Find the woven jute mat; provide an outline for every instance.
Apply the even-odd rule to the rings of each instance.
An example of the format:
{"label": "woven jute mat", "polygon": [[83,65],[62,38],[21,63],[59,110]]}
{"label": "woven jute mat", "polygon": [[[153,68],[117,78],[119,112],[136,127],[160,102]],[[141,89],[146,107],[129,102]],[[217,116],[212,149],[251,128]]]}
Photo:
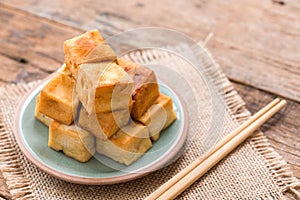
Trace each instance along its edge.
{"label": "woven jute mat", "polygon": [[[179,83],[178,88],[186,84],[190,89],[184,97],[189,113],[189,136],[186,146],[178,160],[166,167],[139,179],[122,184],[98,186],[80,185],[66,182],[55,178],[43,172],[26,159],[18,147],[14,135],[13,125],[16,108],[22,98],[34,87],[39,83],[35,82],[26,84],[8,85],[0,88],[0,169],[5,179],[11,195],[15,199],[127,199],[140,199],[144,198],[206,151],[208,145],[214,145],[218,139],[235,129],[241,123],[250,117],[250,113],[246,110],[245,105],[228,80],[206,51],[199,54],[202,63],[202,79],[196,76],[194,70],[187,67],[187,63],[168,53],[150,50],[129,53],[128,58],[147,65],[153,64],[167,65],[176,71],[175,75],[169,74],[173,80],[181,76],[184,81]],[[299,199],[299,181],[293,176],[286,163],[271,147],[263,133],[259,132],[245,142],[177,198],[182,199]],[[213,108],[215,103],[219,103],[222,111],[214,112]],[[221,137],[217,137],[213,133],[219,131]],[[197,106],[193,114],[193,106]]]}

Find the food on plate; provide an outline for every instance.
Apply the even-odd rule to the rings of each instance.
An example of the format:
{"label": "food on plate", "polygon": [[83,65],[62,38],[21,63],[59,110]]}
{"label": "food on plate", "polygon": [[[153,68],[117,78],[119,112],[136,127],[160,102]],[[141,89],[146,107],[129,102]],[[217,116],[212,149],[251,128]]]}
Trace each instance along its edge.
{"label": "food on plate", "polygon": [[81,162],[87,162],[95,153],[99,153],[125,165],[130,165],[138,159],[152,147],[152,142],[159,140],[161,131],[169,126],[176,118],[171,98],[159,92],[159,87],[156,76],[153,70],[130,61],[117,57],[112,48],[107,44],[97,30],[93,30],[64,42],[65,63],[44,87],[38,96],[36,102],[35,117],[49,128],[48,146],[57,151],[61,151],[65,154]]}
{"label": "food on plate", "polygon": [[52,121],[49,126],[49,135],[48,146],[52,148],[57,151],[63,151],[66,155],[75,159],[81,162],[86,162],[92,157],[95,150],[95,137],[90,133],[73,125],[69,126],[60,123],[55,121]]}
{"label": "food on plate", "polygon": [[134,103],[132,111],[132,115],[133,119],[139,119],[153,103],[155,100],[159,95],[159,89],[154,71],[146,67],[142,66],[137,66],[136,71],[134,78],[134,90],[132,96],[133,101],[134,99]]}
{"label": "food on plate", "polygon": [[93,113],[106,112],[110,112],[114,110],[125,109],[129,107],[132,103],[131,93],[133,88],[133,81],[127,73],[120,66],[115,63],[107,62],[101,62],[99,63],[87,64],[83,64],[80,69],[80,73],[77,80],[76,85],[76,91],[78,95],[78,98],[81,102],[83,106],[89,114]]}
{"label": "food on plate", "polygon": [[57,73],[47,84],[41,91],[36,107],[37,112],[47,116],[59,122],[69,125],[73,122],[73,107],[78,105],[72,98],[74,83],[75,84],[74,80],[69,76],[63,73]]}
{"label": "food on plate", "polygon": [[65,63],[67,67],[70,71],[75,79],[77,78],[79,69],[81,64],[85,63],[105,61],[112,61],[116,60],[117,56],[116,55],[109,45],[105,44],[104,40],[100,33],[96,30],[92,30],[85,33],[81,35],[65,41],[64,43]]}
{"label": "food on plate", "polygon": [[108,112],[104,112],[98,113],[88,114],[84,107],[83,106],[80,110],[79,117],[77,123],[77,125],[84,129],[89,131],[94,134],[97,138],[104,140],[108,139],[109,138],[119,130],[119,128],[129,123],[130,117],[130,108]]}
{"label": "food on plate", "polygon": [[130,165],[144,154],[152,145],[151,141],[149,137],[149,131],[147,127],[135,122],[131,122],[130,124],[126,126],[121,129],[108,140],[104,140],[96,139],[96,149],[98,153],[105,155],[117,161],[126,165]]}
{"label": "food on plate", "polygon": [[169,126],[176,118],[176,114],[173,109],[173,105],[172,100],[171,98],[165,95],[160,93],[159,97],[157,98],[148,110],[144,113],[142,117],[136,120],[142,123],[142,124],[148,127],[151,139],[155,141],[159,140],[160,132]]}
{"label": "food on plate", "polygon": [[[37,108],[36,106],[35,113],[35,118],[42,122],[44,124],[49,127],[50,123],[54,120],[53,119],[41,113],[37,110]],[[37,97],[36,104],[39,104],[39,94]]]}
{"label": "food on plate", "polygon": [[139,65],[129,60],[121,59],[122,58],[117,58],[117,61],[116,61],[119,66],[123,68],[126,73],[127,73],[133,80],[136,73],[136,69]]}

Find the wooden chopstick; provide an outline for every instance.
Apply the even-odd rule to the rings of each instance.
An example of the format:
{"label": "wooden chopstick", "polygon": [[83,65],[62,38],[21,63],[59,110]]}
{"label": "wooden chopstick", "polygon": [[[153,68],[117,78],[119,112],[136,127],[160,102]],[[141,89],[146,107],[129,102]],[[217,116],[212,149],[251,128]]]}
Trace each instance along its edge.
{"label": "wooden chopstick", "polygon": [[209,170],[222,159],[247,138],[264,123],[276,113],[286,105],[286,101],[277,98],[236,129],[231,133],[223,139],[209,152],[204,156],[196,160],[183,170],[176,175],[171,179],[146,198],[146,199],[150,200],[155,199],[173,199],[181,193],[204,174]]}

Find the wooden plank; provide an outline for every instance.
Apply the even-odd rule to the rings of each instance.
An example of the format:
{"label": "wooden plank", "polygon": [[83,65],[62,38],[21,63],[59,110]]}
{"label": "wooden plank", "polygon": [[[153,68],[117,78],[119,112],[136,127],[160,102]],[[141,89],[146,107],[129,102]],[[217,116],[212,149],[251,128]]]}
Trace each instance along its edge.
{"label": "wooden plank", "polygon": [[[296,177],[300,178],[300,140],[299,136],[300,124],[300,104],[297,102],[291,100],[287,100],[288,102],[287,106],[284,111],[282,111],[271,119],[261,128],[269,140],[270,143],[273,148],[288,162]],[[267,93],[248,86],[243,85],[238,83],[233,83],[238,92],[241,96],[247,103],[247,107],[252,113],[256,113],[258,110],[271,101],[276,97],[274,94]]]}
{"label": "wooden plank", "polygon": [[160,26],[177,30],[187,34],[197,41],[202,40],[210,31],[216,36],[209,42],[208,47],[227,75],[233,80],[281,95],[300,102],[300,84],[299,80],[300,72],[300,58],[299,54],[300,32],[300,17],[299,12],[300,2],[290,0],[283,3],[272,1],[242,1],[237,0],[223,1],[179,1],[169,0],[163,1],[155,0],[151,1],[139,0],[120,2],[115,0],[98,2],[95,4],[89,1],[74,2],[70,0],[62,2],[57,0],[47,1],[21,0],[2,0],[5,4],[51,19],[85,30],[98,27],[106,36],[125,30],[143,26]]}
{"label": "wooden plank", "polygon": [[1,68],[3,72],[0,75],[0,80],[3,82],[12,81],[30,80],[35,77],[39,78],[43,77],[47,74],[52,72],[61,66],[64,60],[63,49],[63,43],[66,39],[78,34],[80,34],[80,31],[54,23],[50,26],[47,20],[37,20],[36,17],[23,12],[16,12],[12,9],[2,6],[0,8],[0,19],[1,17],[0,26],[1,31],[0,34],[0,52],[1,58],[7,57],[1,63]]}
{"label": "wooden plank", "polygon": [[11,83],[30,82],[30,81],[42,79],[49,75],[49,73],[44,72],[44,71],[37,68],[31,66],[27,63],[23,63],[9,58],[0,54],[1,66],[0,81],[6,83]]}

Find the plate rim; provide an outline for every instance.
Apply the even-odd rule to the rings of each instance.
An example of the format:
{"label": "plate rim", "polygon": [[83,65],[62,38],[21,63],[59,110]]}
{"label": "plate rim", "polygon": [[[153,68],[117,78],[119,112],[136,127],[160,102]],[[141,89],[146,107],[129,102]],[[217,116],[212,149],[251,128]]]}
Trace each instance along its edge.
{"label": "plate rim", "polygon": [[33,93],[36,90],[51,79],[56,73],[53,73],[39,83],[30,90],[21,100],[17,107],[14,122],[14,135],[16,139],[18,145],[20,149],[25,156],[28,160],[42,171],[58,179],[77,184],[92,185],[108,185],[128,182],[142,177],[147,175],[159,169],[177,155],[184,146],[186,139],[188,135],[188,116],[186,108],[185,103],[180,95],[173,90],[169,85],[164,84],[171,89],[172,93],[174,93],[178,99],[181,106],[183,117],[183,125],[181,131],[181,136],[175,146],[170,153],[162,157],[160,162],[157,161],[148,167],[136,171],[138,172],[127,173],[123,175],[114,177],[86,177],[78,176],[67,174],[49,166],[38,159],[31,153],[27,146],[23,141],[22,136],[21,137],[22,132],[20,129],[20,120],[21,114],[28,99]]}

